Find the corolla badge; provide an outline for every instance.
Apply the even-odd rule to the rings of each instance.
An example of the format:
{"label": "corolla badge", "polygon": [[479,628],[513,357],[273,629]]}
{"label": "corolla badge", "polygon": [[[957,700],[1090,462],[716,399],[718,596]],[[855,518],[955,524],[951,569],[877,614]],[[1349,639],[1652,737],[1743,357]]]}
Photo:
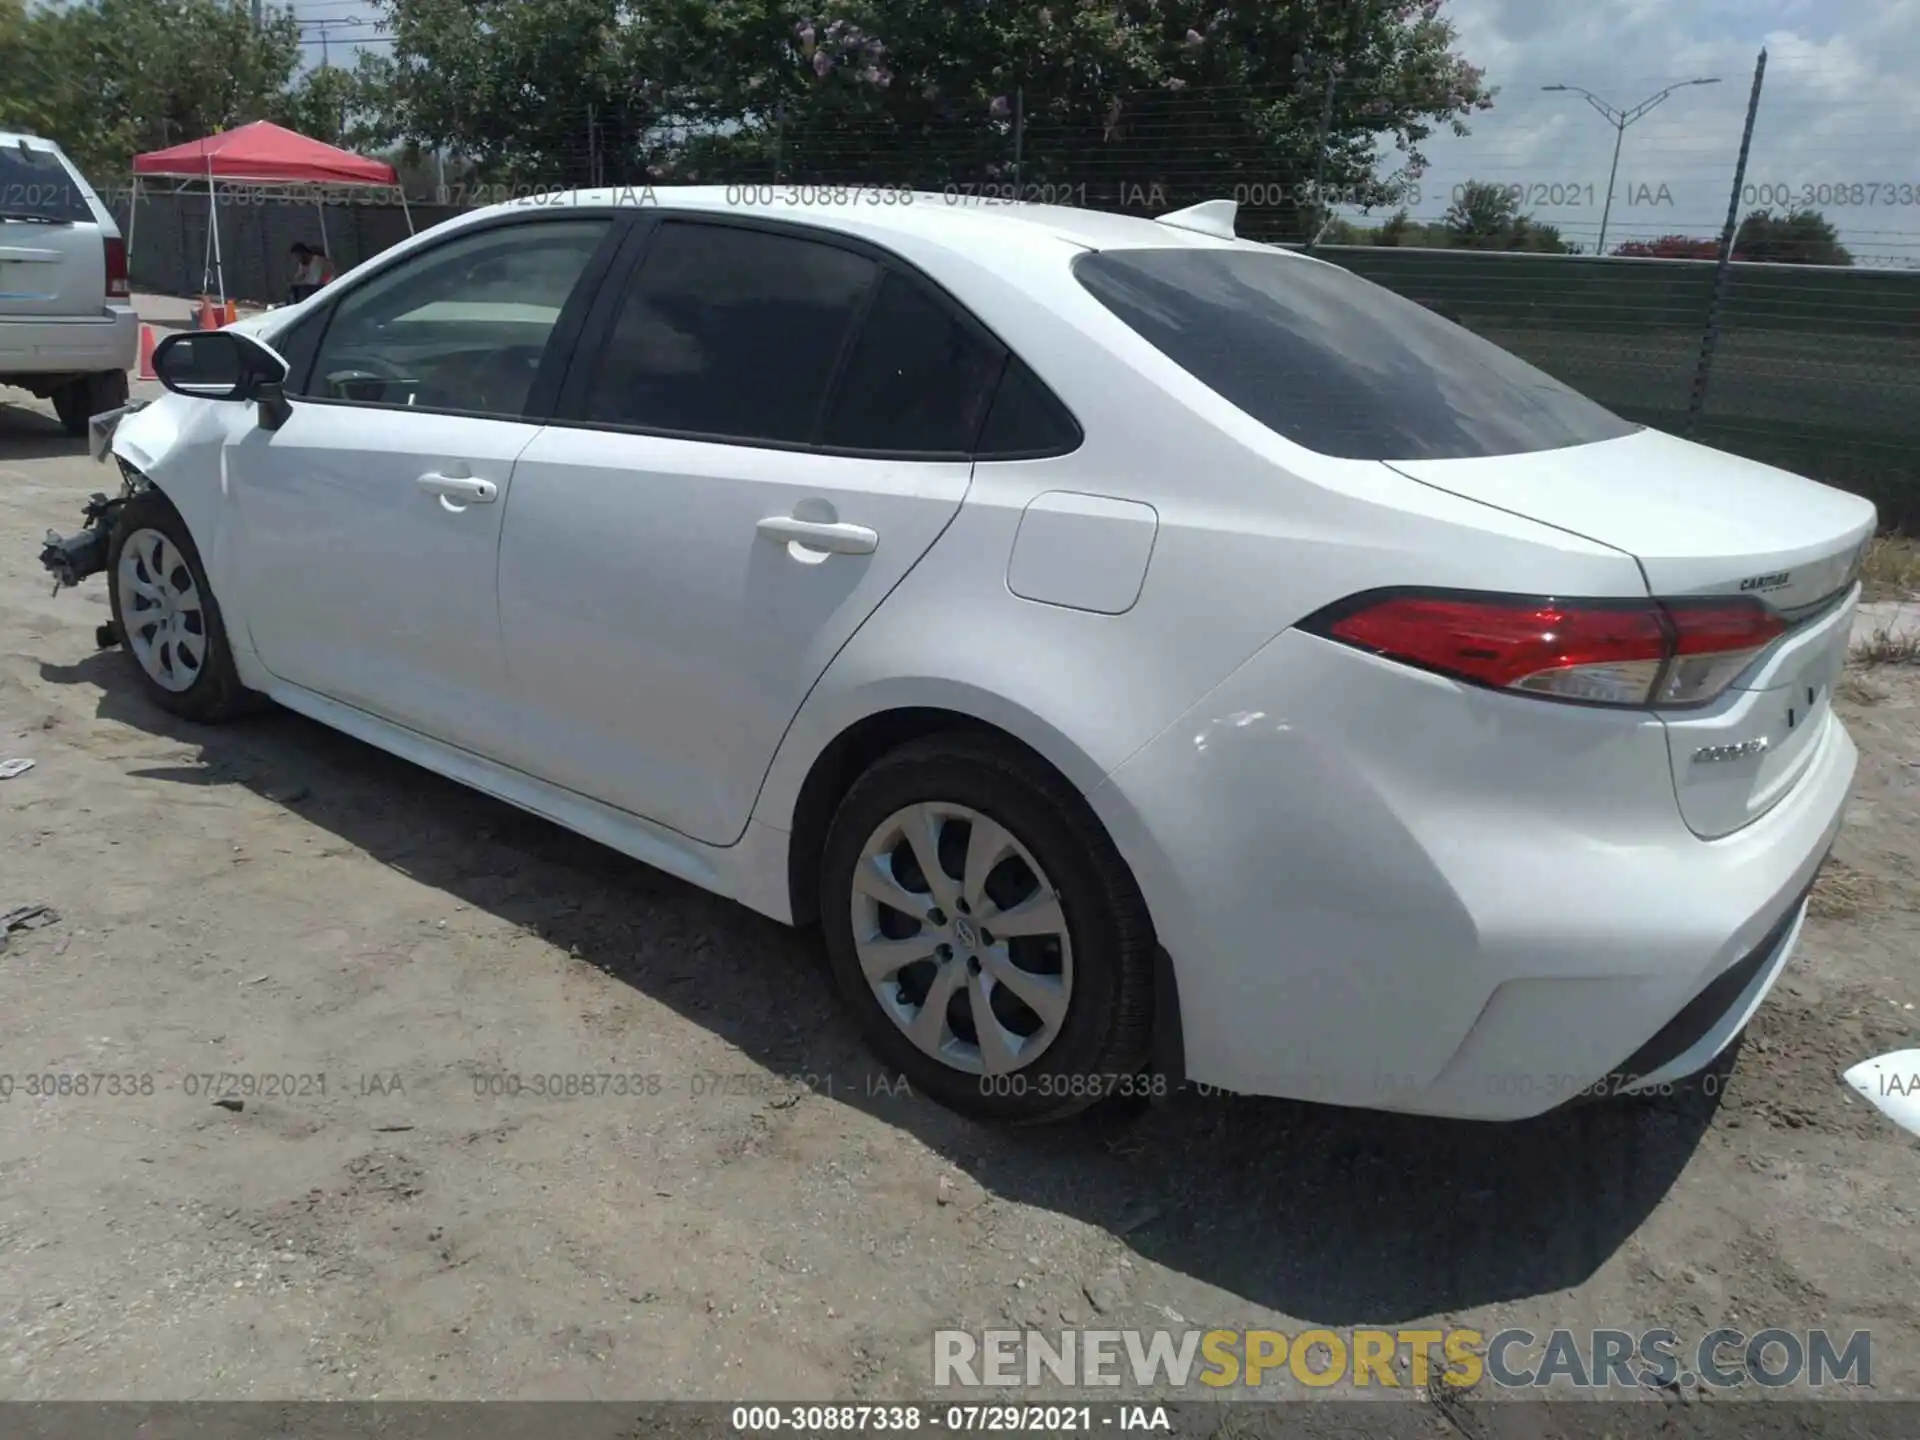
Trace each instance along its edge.
{"label": "corolla badge", "polygon": [[1730,744],[1705,746],[1696,750],[1691,757],[1692,763],[1707,763],[1732,761],[1764,754],[1768,750],[1770,742],[1765,736]]}

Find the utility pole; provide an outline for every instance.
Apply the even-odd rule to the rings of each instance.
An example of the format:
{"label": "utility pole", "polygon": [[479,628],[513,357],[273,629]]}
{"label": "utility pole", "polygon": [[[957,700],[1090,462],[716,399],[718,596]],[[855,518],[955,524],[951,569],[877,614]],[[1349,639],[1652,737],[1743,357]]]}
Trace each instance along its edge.
{"label": "utility pole", "polygon": [[318,30],[322,51],[321,68],[327,68],[330,64],[330,34],[333,27],[343,25],[356,26],[362,23],[349,17],[324,17],[304,20],[300,22],[303,29]]}
{"label": "utility pole", "polygon": [[1541,87],[1546,92],[1569,92],[1579,94],[1617,130],[1596,255],[1605,255],[1604,245],[1625,129],[1661,103],[1678,89],[1720,83],[1719,77],[1703,77],[1677,82],[1629,109],[1618,109],[1581,87],[1558,84]]}

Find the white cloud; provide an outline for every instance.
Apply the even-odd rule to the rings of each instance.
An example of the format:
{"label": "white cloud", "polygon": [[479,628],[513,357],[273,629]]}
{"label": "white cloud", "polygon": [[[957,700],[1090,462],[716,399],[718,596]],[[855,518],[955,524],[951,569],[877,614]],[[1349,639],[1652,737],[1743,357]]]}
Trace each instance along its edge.
{"label": "white cloud", "polygon": [[1920,65],[1920,0],[1586,0],[1578,6],[1544,4],[1539,0],[1452,0],[1446,12],[1460,30],[1460,50],[1501,89],[1494,108],[1472,119],[1472,136],[1435,138],[1418,216],[1438,215],[1455,187],[1471,177],[1525,185],[1534,215],[1591,246],[1597,236],[1616,131],[1575,93],[1542,93],[1547,84],[1581,85],[1624,110],[1681,78],[1715,76],[1719,85],[1680,90],[1626,130],[1607,243],[1668,233],[1715,235],[1725,219],[1755,60],[1764,44],[1768,63],[1747,177],[1748,199],[1807,196],[1830,217],[1862,260],[1920,262],[1920,159],[1913,141],[1920,124],[1920,89],[1910,79]]}

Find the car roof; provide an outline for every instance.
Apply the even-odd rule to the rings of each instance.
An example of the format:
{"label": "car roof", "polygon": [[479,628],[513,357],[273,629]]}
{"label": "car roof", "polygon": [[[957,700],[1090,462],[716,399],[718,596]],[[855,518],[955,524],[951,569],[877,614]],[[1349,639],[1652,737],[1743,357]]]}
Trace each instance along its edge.
{"label": "car roof", "polygon": [[963,190],[951,192],[913,191],[891,187],[748,182],[724,186],[630,186],[570,191],[522,198],[492,209],[618,206],[654,207],[803,223],[877,240],[914,238],[984,260],[1009,242],[1063,243],[1082,250],[1141,248],[1245,249],[1303,258],[1251,240],[1222,238],[1142,216],[988,198]]}

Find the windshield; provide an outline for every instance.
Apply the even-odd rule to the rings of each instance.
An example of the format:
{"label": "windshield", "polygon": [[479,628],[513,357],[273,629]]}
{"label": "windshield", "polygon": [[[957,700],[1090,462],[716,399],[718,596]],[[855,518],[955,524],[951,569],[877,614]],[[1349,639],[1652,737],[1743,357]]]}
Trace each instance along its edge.
{"label": "windshield", "polygon": [[1101,251],[1080,256],[1073,267],[1081,284],[1141,336],[1206,385],[1287,439],[1330,457],[1379,460],[1456,459],[1527,453],[1617,438],[1640,429],[1492,343],[1411,301],[1338,267],[1276,252],[1195,248]]}
{"label": "windshield", "polygon": [[54,151],[11,144],[0,146],[0,217],[25,217],[64,222],[91,222],[94,218],[86,197]]}

